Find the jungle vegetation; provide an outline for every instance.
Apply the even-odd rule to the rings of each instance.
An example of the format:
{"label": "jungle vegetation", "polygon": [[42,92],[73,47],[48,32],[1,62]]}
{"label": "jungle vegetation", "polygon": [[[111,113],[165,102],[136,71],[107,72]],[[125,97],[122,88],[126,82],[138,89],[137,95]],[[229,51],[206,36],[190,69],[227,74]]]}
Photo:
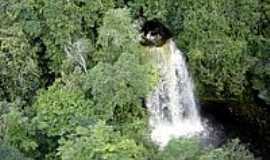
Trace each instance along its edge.
{"label": "jungle vegetation", "polygon": [[191,73],[195,81],[198,97],[203,100],[232,101],[241,103],[270,105],[270,4],[263,0],[128,0],[0,0],[0,142],[0,160],[26,160],[31,159],[58,160],[251,160],[255,158],[252,154],[238,139],[229,141],[218,148],[203,148],[196,138],[172,140],[162,151],[150,141],[148,123],[148,114],[143,105],[142,99],[154,88],[158,80],[157,71],[144,58],[145,49],[139,43],[137,23],[138,11],[142,8],[147,19],[158,19],[170,29],[179,48],[186,54]]}

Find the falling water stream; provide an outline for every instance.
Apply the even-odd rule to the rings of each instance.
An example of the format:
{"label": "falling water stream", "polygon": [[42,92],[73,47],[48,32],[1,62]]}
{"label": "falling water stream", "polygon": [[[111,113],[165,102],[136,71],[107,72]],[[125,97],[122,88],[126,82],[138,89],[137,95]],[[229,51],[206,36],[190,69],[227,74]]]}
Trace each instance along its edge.
{"label": "falling water stream", "polygon": [[146,103],[148,109],[150,113],[150,117],[149,122],[152,130],[151,135],[152,140],[160,146],[162,147],[166,145],[172,138],[185,137],[189,137],[201,134],[204,130],[198,110],[195,99],[192,79],[189,75],[185,59],[182,53],[176,46],[176,45],[172,39],[170,39],[161,47],[151,47],[149,50],[154,63],[159,71],[160,77],[159,82],[157,86],[153,92],[148,97]]}

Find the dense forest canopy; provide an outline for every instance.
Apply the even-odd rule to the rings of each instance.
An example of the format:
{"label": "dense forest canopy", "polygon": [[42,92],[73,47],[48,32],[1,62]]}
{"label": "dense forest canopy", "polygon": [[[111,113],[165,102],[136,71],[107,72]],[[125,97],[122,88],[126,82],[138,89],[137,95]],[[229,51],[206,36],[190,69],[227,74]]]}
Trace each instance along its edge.
{"label": "dense forest canopy", "polygon": [[214,159],[229,160],[246,160],[253,159],[252,155],[237,139],[227,143],[219,148],[202,148],[196,138],[189,140],[183,139],[172,141],[162,152],[149,140],[148,115],[143,103],[143,97],[147,96],[155,86],[159,78],[156,69],[148,62],[145,48],[139,42],[139,24],[138,19],[141,9],[147,20],[157,19],[168,27],[173,32],[173,38],[179,47],[186,54],[189,66],[195,82],[199,98],[203,100],[224,101],[232,101],[240,103],[270,105],[270,6],[269,2],[262,0],[151,0],[1,0],[0,5],[0,138],[0,159],[8,160],[19,159],[39,159],[88,160],[92,159],[107,160],[174,160],[178,159],[210,160]]}

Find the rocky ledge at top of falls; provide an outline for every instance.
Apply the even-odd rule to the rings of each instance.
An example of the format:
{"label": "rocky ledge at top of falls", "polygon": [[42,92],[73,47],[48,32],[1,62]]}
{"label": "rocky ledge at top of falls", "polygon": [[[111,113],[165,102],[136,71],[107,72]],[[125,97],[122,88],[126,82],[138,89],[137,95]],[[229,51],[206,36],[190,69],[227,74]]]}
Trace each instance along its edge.
{"label": "rocky ledge at top of falls", "polygon": [[141,37],[140,43],[145,46],[154,46],[159,47],[165,44],[168,39],[172,38],[172,34],[170,30],[163,24],[156,19],[152,19],[154,20],[145,21],[141,27],[140,29],[141,35],[140,39]]}

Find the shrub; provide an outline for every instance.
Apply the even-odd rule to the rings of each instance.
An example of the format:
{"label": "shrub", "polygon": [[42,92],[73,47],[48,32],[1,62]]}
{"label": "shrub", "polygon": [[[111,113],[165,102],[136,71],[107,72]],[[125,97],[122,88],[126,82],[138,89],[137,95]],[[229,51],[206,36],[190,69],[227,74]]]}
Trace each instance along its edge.
{"label": "shrub", "polygon": [[199,157],[201,153],[202,149],[200,145],[198,140],[194,139],[174,139],[169,142],[169,143],[161,152],[158,156],[157,159],[160,160],[197,160]]}
{"label": "shrub", "polygon": [[175,139],[170,141],[169,144],[153,159],[160,160],[255,160],[255,159],[252,153],[247,149],[245,145],[241,144],[239,140],[238,139],[234,139],[230,141],[222,146],[218,148],[207,148],[203,147],[197,139],[191,138],[192,139],[188,138],[189,139]]}
{"label": "shrub", "polygon": [[252,153],[242,144],[239,143],[241,142],[237,139],[234,139],[224,145],[220,148],[210,150],[210,152],[209,152],[204,155],[200,157],[200,160],[255,160],[255,159]]}

